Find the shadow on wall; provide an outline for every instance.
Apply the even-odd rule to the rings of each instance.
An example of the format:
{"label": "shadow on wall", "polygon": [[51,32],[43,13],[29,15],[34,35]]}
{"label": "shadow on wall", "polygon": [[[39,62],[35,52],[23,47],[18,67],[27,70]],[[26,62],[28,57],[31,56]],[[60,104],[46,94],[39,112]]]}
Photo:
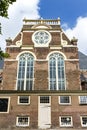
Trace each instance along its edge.
{"label": "shadow on wall", "polygon": [[0,70],[4,69],[3,68],[4,63],[4,59],[0,59]]}

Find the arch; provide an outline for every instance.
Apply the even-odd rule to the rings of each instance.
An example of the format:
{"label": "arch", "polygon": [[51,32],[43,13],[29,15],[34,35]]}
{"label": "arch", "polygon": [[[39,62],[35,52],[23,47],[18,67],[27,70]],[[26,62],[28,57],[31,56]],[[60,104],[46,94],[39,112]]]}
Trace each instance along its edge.
{"label": "arch", "polygon": [[57,52],[59,51],[55,51],[51,53],[50,53],[47,58],[48,58],[48,62],[49,64],[48,63],[49,77],[49,89],[52,90],[66,90],[66,86],[65,75],[65,63],[64,59],[66,58],[64,54],[60,53]]}
{"label": "arch", "polygon": [[17,55],[16,60],[19,60],[19,58],[22,54],[27,53],[31,53],[29,54],[33,55],[35,61],[36,59],[36,57],[34,53],[29,51],[23,51],[21,52]]}
{"label": "arch", "polygon": [[17,76],[16,89],[19,90],[30,90],[34,89],[34,56],[30,53],[27,51],[23,51],[25,52],[20,53],[17,58],[18,58],[18,63]]}
{"label": "arch", "polygon": [[64,58],[65,61],[67,59],[65,55],[63,55],[65,54],[59,51],[53,51],[51,52],[47,55],[46,61],[47,60],[49,60],[49,56],[52,54],[56,53],[61,54]]}
{"label": "arch", "polygon": [[40,23],[38,24],[33,26],[32,29],[34,28],[35,29],[52,29],[52,27],[44,23]]}

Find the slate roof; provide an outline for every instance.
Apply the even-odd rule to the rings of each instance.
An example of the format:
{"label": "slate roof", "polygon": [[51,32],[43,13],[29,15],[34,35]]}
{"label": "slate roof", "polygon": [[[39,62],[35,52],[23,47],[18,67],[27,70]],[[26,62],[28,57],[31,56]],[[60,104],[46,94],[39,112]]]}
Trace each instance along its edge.
{"label": "slate roof", "polygon": [[83,54],[82,52],[78,52],[79,58],[79,66],[81,70],[87,70],[87,55]]}

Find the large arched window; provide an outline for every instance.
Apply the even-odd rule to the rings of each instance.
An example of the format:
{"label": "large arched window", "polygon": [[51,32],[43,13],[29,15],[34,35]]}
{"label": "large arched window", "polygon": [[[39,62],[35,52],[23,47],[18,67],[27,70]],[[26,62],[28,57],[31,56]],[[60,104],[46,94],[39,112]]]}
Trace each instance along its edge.
{"label": "large arched window", "polygon": [[65,90],[65,75],[64,62],[64,58],[61,54],[57,53],[54,53],[50,55],[49,60],[49,82],[50,90]]}
{"label": "large arched window", "polygon": [[17,90],[32,90],[33,89],[33,85],[34,73],[34,58],[32,54],[28,53],[23,53],[25,54],[21,54],[19,58],[18,69],[17,84]]}

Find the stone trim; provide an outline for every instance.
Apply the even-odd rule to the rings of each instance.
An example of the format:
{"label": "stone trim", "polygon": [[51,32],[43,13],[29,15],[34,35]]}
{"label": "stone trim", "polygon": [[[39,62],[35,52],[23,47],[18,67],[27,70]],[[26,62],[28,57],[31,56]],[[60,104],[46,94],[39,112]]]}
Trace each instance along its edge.
{"label": "stone trim", "polygon": [[80,96],[82,95],[82,97],[84,93],[84,96],[87,95],[87,90],[84,91],[80,90],[64,90],[66,91],[62,90],[32,90],[30,91],[26,90],[28,91],[24,90],[26,91],[14,90],[0,90],[0,95],[3,95],[3,93],[5,98],[5,95],[13,94],[11,95],[16,94],[24,94],[22,95],[30,94],[34,94],[38,95],[42,94],[43,96],[43,94],[47,95],[45,94],[50,95],[67,95],[65,94],[70,95],[79,95],[77,96],[81,95]]}

